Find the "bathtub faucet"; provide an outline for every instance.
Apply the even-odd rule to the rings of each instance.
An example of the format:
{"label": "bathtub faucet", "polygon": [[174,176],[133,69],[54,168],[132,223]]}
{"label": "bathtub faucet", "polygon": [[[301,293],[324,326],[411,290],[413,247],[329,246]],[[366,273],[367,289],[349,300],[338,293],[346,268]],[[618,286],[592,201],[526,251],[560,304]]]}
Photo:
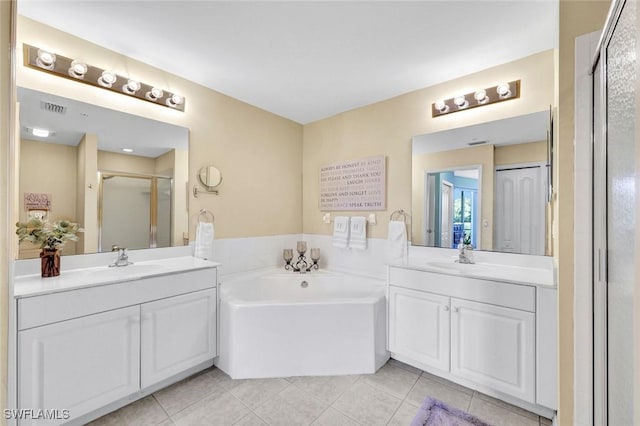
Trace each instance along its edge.
{"label": "bathtub faucet", "polygon": [[287,270],[291,270],[294,272],[299,272],[303,274],[319,268],[318,262],[320,257],[320,248],[312,248],[310,252],[310,260],[306,258],[305,254],[306,252],[306,242],[300,240],[297,245],[297,249],[299,256],[296,262],[292,264],[293,258],[293,249],[283,249],[283,257],[286,263],[284,268]]}

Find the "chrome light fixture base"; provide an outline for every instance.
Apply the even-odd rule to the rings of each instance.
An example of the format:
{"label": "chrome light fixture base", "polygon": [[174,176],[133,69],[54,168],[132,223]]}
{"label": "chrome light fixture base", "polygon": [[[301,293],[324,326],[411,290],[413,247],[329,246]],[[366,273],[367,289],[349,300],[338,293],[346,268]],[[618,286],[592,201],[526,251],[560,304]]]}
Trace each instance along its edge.
{"label": "chrome light fixture base", "polygon": [[520,98],[520,79],[506,83],[501,83],[495,86],[484,89],[479,89],[473,92],[463,94],[447,99],[436,101],[431,105],[432,117],[437,117],[460,111],[466,110],[495,103]]}
{"label": "chrome light fixture base", "polygon": [[[81,62],[28,44],[24,44],[24,66],[68,79],[93,86],[100,89],[107,90],[153,103],[164,107],[181,111],[185,111],[185,100],[183,96],[164,90],[159,90],[155,86],[137,81],[125,76],[118,75],[110,71]],[[161,94],[161,96],[147,96],[147,93]],[[136,85],[130,86],[130,82],[138,83],[139,87],[135,90]],[[82,74],[78,71],[84,71],[86,66],[86,71]],[[180,102],[174,102],[177,98]],[[117,82],[121,84],[113,84]]]}

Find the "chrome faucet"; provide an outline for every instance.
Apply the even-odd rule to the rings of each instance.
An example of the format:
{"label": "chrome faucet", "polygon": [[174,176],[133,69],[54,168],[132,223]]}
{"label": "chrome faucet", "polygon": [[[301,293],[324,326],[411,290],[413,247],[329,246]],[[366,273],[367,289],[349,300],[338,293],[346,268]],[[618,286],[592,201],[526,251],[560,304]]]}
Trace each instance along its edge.
{"label": "chrome faucet", "polygon": [[115,263],[110,264],[109,267],[122,267],[127,266],[132,264],[132,262],[129,262],[128,257],[127,248],[122,248],[115,246],[115,248],[113,251],[117,250],[118,254],[117,255],[117,259],[113,262]]}
{"label": "chrome faucet", "polygon": [[471,239],[470,235],[463,234],[460,240],[458,245],[459,257],[457,262],[463,264],[474,264],[473,253],[473,247],[471,244]]}

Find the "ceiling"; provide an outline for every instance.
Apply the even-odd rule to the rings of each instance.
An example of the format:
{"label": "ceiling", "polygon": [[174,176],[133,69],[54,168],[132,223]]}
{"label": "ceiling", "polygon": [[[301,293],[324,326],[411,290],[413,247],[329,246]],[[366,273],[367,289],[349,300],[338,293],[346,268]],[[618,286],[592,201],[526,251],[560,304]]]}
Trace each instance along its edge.
{"label": "ceiling", "polygon": [[550,112],[548,110],[484,123],[416,136],[412,137],[412,154],[416,155],[467,148],[485,143],[499,146],[517,144],[547,140],[547,132],[550,126]]}
{"label": "ceiling", "polygon": [[[170,124],[85,103],[29,89],[18,87],[17,92],[20,109],[21,139],[76,146],[87,133],[96,135],[99,150],[124,154],[123,148],[133,149],[132,155],[155,158],[172,149],[188,150],[188,129]],[[45,139],[31,134],[33,128],[52,130],[56,132]],[[59,107],[60,113],[44,107],[44,103],[49,103]]]}
{"label": "ceiling", "polygon": [[303,124],[399,95],[556,47],[558,42],[558,0],[462,1],[295,1],[281,2],[259,1],[119,1],[17,0],[19,13],[146,63],[183,77],[240,100]]}

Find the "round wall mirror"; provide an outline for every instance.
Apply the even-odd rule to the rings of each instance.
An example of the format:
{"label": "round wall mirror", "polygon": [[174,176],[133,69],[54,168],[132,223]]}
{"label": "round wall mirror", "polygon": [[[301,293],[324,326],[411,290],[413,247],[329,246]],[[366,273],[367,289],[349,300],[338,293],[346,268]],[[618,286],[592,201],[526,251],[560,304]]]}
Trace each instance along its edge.
{"label": "round wall mirror", "polygon": [[219,185],[222,181],[222,176],[220,170],[213,166],[203,166],[199,171],[198,177],[201,184],[209,189],[209,190]]}

